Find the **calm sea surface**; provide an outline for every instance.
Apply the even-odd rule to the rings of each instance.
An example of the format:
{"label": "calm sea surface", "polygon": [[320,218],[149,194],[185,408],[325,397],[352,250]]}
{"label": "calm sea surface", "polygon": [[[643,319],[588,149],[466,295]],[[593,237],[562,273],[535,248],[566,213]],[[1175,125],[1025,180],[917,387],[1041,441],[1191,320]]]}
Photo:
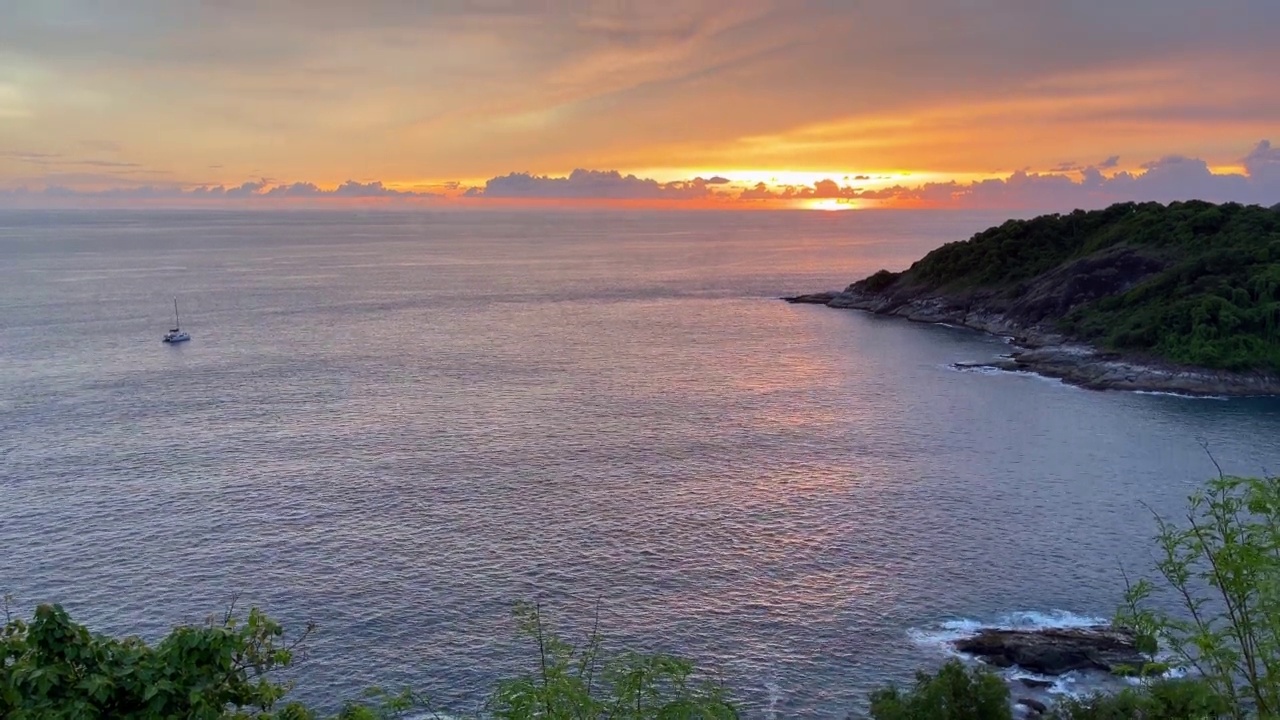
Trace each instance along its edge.
{"label": "calm sea surface", "polygon": [[[868,689],[943,658],[938,640],[967,622],[1038,622],[1110,615],[1120,596],[1119,568],[1147,567],[1152,522],[1141,502],[1170,513],[1214,469],[1198,443],[1206,441],[1229,473],[1280,468],[1280,405],[1262,400],[1223,401],[1083,391],[1029,376],[951,371],[947,363],[1002,353],[1003,343],[973,333],[777,301],[779,294],[838,288],[881,267],[900,269],[931,248],[999,222],[995,215],[871,211],[840,213],[249,213],[0,213],[0,586],[24,605],[57,600],[97,630],[155,635],[220,610],[234,592],[295,628],[314,619],[321,628],[298,672],[301,697],[324,704],[371,684],[419,687],[447,709],[476,710],[492,680],[530,663],[529,647],[514,638],[511,604],[536,598],[570,636],[590,623],[596,597],[611,641],[686,654],[718,670],[755,717],[838,718],[863,706]],[[176,295],[193,342],[163,346]]]}

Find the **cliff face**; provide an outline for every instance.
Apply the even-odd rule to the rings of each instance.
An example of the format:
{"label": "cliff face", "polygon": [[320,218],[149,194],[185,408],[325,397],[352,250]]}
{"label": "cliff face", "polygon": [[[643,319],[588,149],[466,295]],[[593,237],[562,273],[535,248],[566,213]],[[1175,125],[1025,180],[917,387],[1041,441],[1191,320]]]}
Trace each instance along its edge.
{"label": "cliff face", "polygon": [[[1200,396],[1251,396],[1280,395],[1280,375],[1264,372],[1236,372],[1179,365],[1153,358],[1101,350],[1088,343],[1057,331],[1037,309],[1044,306],[1034,303],[1023,305],[977,294],[954,296],[898,287],[887,291],[872,292],[855,283],[841,292],[818,293],[785,298],[788,302],[820,304],[835,308],[864,310],[876,314],[898,316],[915,322],[944,323],[1011,338],[1017,350],[984,363],[956,363],[957,368],[993,368],[1014,372],[1030,372],[1089,389],[1164,392]],[[1058,302],[1064,296],[1048,295]]]}
{"label": "cliff face", "polygon": [[[1219,395],[1280,395],[1280,374],[1275,370],[1280,351],[1280,236],[1267,210],[1228,208],[1228,219],[1243,218],[1240,229],[1221,218],[1206,226],[1205,206],[1217,213],[1217,206],[1201,203],[1188,206],[1136,206],[1010,223],[935,251],[902,273],[879,272],[840,291],[785,298],[790,301],[857,309],[921,322],[946,323],[1010,337],[1021,349],[985,365],[1010,370],[1035,372],[1087,387]],[[1164,224],[1153,233],[1139,210]],[[1207,362],[1188,362],[1184,357],[1204,358]]]}
{"label": "cliff face", "polygon": [[1036,342],[1033,338],[1054,338],[1048,342],[1060,342],[1062,336],[1055,330],[1056,322],[1074,309],[1094,300],[1126,291],[1165,268],[1162,261],[1128,248],[1117,248],[1070,262],[1033,279],[1010,288],[997,290],[986,288],[944,291],[914,279],[910,272],[874,280],[870,278],[853,283],[826,303],[834,307],[859,308],[882,314],[893,314],[924,322],[947,322]]}

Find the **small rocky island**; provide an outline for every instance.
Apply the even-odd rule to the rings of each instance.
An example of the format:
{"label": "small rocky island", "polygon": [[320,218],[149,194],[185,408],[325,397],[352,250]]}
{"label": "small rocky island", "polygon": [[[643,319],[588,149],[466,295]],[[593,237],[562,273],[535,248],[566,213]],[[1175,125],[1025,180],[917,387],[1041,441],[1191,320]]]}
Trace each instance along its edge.
{"label": "small rocky island", "polygon": [[1042,677],[1018,677],[1013,686],[1025,694],[1016,701],[1028,717],[1039,717],[1046,713],[1052,700],[1047,691],[1056,683],[1044,677],[1054,677],[1075,672],[1094,672],[1118,676],[1126,676],[1152,669],[1151,658],[1139,650],[1136,635],[1128,629],[1111,625],[1028,629],[982,628],[973,635],[952,641],[952,646],[958,651],[999,668],[1016,668]]}
{"label": "small rocky island", "polygon": [[1101,210],[1008,221],[963,241],[941,246],[902,272],[880,271],[841,290],[786,297],[786,301],[856,309],[923,322],[952,324],[1011,338],[1017,350],[984,363],[956,365],[1032,372],[1088,388],[1157,391],[1194,395],[1280,395],[1280,211],[1259,206],[1194,201],[1177,203],[1123,203]]}
{"label": "small rocky island", "polygon": [[1048,628],[1029,630],[986,628],[972,636],[954,641],[953,646],[960,652],[972,655],[996,667],[1017,667],[1037,674],[1055,676],[1074,671],[1091,670],[1115,674],[1138,671],[1151,660],[1138,650],[1135,634],[1126,629],[1104,625],[1077,628]]}

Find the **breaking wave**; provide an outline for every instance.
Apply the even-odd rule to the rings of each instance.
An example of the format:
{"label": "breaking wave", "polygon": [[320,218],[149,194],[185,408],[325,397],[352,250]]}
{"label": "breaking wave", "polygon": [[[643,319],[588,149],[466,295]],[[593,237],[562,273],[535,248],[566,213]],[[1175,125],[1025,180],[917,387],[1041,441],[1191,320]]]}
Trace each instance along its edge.
{"label": "breaking wave", "polygon": [[[956,640],[970,636],[984,628],[1016,630],[1085,627],[1108,624],[1107,618],[1077,614],[1069,611],[1055,609],[1046,611],[1017,611],[988,620],[968,618],[953,618],[908,631],[909,638],[918,646],[936,651],[942,655],[977,662],[972,656],[957,651],[952,644]],[[1014,697],[1042,694],[1049,696],[1083,697],[1098,691],[1117,688],[1118,679],[1110,678],[1097,673],[1071,672],[1056,676],[1042,675],[1016,667],[997,670],[998,674],[1014,686]]]}

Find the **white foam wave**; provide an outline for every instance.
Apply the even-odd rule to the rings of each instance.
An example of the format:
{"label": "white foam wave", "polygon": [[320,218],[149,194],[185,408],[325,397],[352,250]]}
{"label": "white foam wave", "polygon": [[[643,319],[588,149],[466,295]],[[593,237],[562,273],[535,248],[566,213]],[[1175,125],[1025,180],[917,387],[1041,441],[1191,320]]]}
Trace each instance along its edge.
{"label": "white foam wave", "polygon": [[[1169,667],[1166,671],[1158,675],[1159,678],[1169,680],[1185,678],[1193,672],[1192,668],[1184,667],[1178,667],[1178,656],[1166,648],[1161,647],[1152,658],[1152,662],[1161,663]],[[1146,679],[1140,677],[1128,677],[1121,679],[1127,684],[1133,686],[1142,684]]]}
{"label": "white foam wave", "polygon": [[1157,391],[1137,390],[1132,393],[1140,395],[1161,396],[1172,397],[1191,400],[1211,400],[1226,401],[1230,399],[1226,396],[1210,395],[1196,395],[1166,391]]}
{"label": "white foam wave", "polygon": [[1046,694],[1056,696],[1064,696],[1068,698],[1078,699],[1086,697],[1100,687],[1092,683],[1087,683],[1083,677],[1077,672],[1069,672],[1055,678],[1050,678],[1054,683],[1045,690]]}
{"label": "white foam wave", "polygon": [[1066,382],[1060,378],[1056,378],[1030,371],[1009,371],[1011,374],[1030,377],[1062,388],[1074,390],[1083,390],[1083,388]]}
{"label": "white foam wave", "polygon": [[915,628],[908,630],[908,635],[912,642],[918,645],[941,651],[948,655],[956,657],[964,656],[953,648],[952,642],[970,636],[977,632],[983,625],[977,621],[967,620],[946,621],[935,627],[925,629]]}
{"label": "white foam wave", "polygon": [[1069,611],[1056,609],[1047,611],[1022,611],[1011,613],[999,624],[994,626],[1006,629],[1030,629],[1076,627],[1085,627],[1108,624],[1108,618],[1080,615]]}
{"label": "white foam wave", "polygon": [[959,372],[968,372],[986,375],[1008,375],[1033,378],[1060,387],[1075,390],[1082,390],[1082,388],[1065,382],[1061,379],[1048,376],[1031,371],[1021,370],[1008,370],[990,365],[967,365],[963,363],[974,361],[961,361],[957,363],[949,363],[943,366],[946,369]]}
{"label": "white foam wave", "polygon": [[988,621],[969,618],[955,618],[941,621],[931,627],[910,629],[908,636],[918,645],[936,648],[954,656],[963,656],[951,645],[955,641],[973,635],[983,628],[992,628],[1014,630],[1032,630],[1049,628],[1084,627],[1107,624],[1108,619],[1082,615],[1064,610],[1053,609],[1046,611],[1015,611]]}
{"label": "white foam wave", "polygon": [[768,702],[766,713],[768,718],[778,718],[778,704],[784,697],[775,677],[765,682],[765,688],[767,692]]}
{"label": "white foam wave", "polygon": [[[1078,628],[1108,624],[1108,618],[1085,615],[1059,609],[1043,611],[1030,610],[1013,612],[987,620],[971,618],[953,618],[939,621],[927,627],[909,630],[908,635],[916,644],[952,657],[975,663],[980,662],[971,656],[961,653],[954,648],[953,641],[974,635],[979,630],[985,628],[1016,630],[1032,630],[1052,628]],[[1136,685],[1143,681],[1139,678],[1118,678],[1095,673],[1069,672],[1059,676],[1042,675],[1017,667],[998,670],[988,667],[1015,687],[1021,685],[1021,680],[1027,679],[1042,687],[1017,687],[1026,696],[1042,696],[1080,699],[1100,691],[1113,690],[1122,685]],[[1176,678],[1186,675],[1182,669],[1174,668],[1163,674],[1163,678]],[[1170,658],[1158,655],[1155,659],[1166,663]]]}
{"label": "white foam wave", "polygon": [[[975,373],[985,375],[996,375],[1003,374],[1028,377],[1034,378],[1061,387],[1076,390],[1084,389],[1061,379],[1049,376],[1032,371],[1022,370],[1008,370],[991,365],[981,364],[975,364],[979,361],[966,360],[946,364],[941,367],[953,371]],[[1231,399],[1227,396],[1215,395],[1197,395],[1168,391],[1134,390],[1123,390],[1137,395],[1160,396],[1191,400],[1204,400],[1227,401]],[[1001,355],[1000,358],[1008,358],[1010,355]]]}
{"label": "white foam wave", "polygon": [[963,362],[954,364],[950,363],[941,366],[946,369],[959,372],[972,372],[987,375],[993,375],[1002,373],[1007,371],[988,365],[965,365]]}
{"label": "white foam wave", "polygon": [[[1015,688],[1015,697],[1039,695],[1080,699],[1086,697],[1102,687],[1097,677],[1090,677],[1074,671],[1058,676],[1050,676],[1037,674],[1018,669],[1007,669],[997,673]],[[1044,687],[1025,687],[1020,681],[1024,679],[1032,680]]]}

